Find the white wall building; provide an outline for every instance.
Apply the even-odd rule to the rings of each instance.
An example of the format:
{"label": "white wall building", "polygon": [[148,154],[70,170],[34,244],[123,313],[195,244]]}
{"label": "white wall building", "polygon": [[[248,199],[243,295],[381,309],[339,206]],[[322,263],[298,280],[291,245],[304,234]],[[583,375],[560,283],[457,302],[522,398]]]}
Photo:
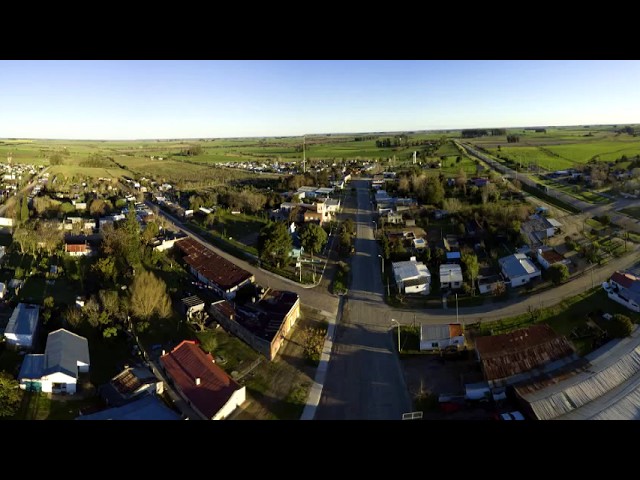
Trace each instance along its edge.
{"label": "white wall building", "polygon": [[410,261],[393,262],[392,265],[395,281],[399,290],[405,293],[419,293],[427,296],[430,292],[431,275],[427,267],[424,263],[416,261],[416,257],[411,257]]}
{"label": "white wall building", "polygon": [[441,264],[439,268],[440,280],[440,289],[458,289],[462,287],[463,281],[463,277],[461,267],[459,264]]}
{"label": "white wall building", "polygon": [[420,332],[420,351],[438,351],[448,349],[454,349],[459,350],[465,347],[465,339],[462,326],[461,324],[438,324],[434,325],[428,324],[422,324]]}
{"label": "white wall building", "polygon": [[47,343],[44,354],[32,355],[25,356],[18,378],[20,382],[20,388],[27,390],[34,390],[49,393],[64,393],[72,395],[76,393],[79,373],[88,373],[90,364],[88,344],[87,339],[64,329],[60,329],[48,334]]}
{"label": "white wall building", "polygon": [[541,276],[541,272],[525,254],[518,253],[506,257],[500,258],[499,263],[503,276],[507,279],[507,283],[512,287],[515,287],[527,284],[533,279]]}
{"label": "white wall building", "polygon": [[13,311],[6,328],[4,334],[8,344],[18,348],[31,348],[33,345],[34,336],[38,326],[39,314],[39,306],[31,304],[19,303]]}

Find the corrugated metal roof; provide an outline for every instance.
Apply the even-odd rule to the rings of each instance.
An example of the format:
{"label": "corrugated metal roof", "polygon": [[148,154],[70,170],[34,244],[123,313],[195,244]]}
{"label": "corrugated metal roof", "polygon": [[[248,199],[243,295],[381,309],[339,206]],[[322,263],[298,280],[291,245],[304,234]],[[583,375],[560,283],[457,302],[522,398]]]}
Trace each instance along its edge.
{"label": "corrugated metal roof", "polygon": [[503,379],[541,367],[550,362],[572,355],[575,351],[566,338],[557,334],[548,325],[542,324],[500,335],[480,337],[476,339],[476,346],[487,381],[494,381]]}
{"label": "corrugated metal roof", "polygon": [[86,364],[90,364],[88,344],[87,339],[64,329],[60,329],[48,334],[44,356],[45,360],[44,370],[43,374],[47,375],[57,372],[62,372],[77,378],[78,374],[78,361]]}
{"label": "corrugated metal roof", "polygon": [[153,395],[146,395],[139,399],[121,406],[100,411],[93,414],[77,417],[76,420],[179,420],[180,416],[175,412],[171,410],[161,401]]}
{"label": "corrugated metal roof", "polygon": [[449,339],[454,337],[463,335],[462,325],[458,324],[422,324],[421,327],[420,341],[433,341]]}
{"label": "corrugated metal roof", "polygon": [[37,327],[39,314],[39,306],[37,305],[23,303],[19,303],[13,311],[10,317],[9,321],[5,330],[5,334],[10,333],[17,335],[33,335]]}
{"label": "corrugated metal roof", "polygon": [[586,357],[590,360],[588,368],[545,388],[529,393],[523,388],[516,389],[522,398],[527,401],[537,418],[544,420],[551,419],[640,419],[640,332],[637,328],[630,338],[612,342]]}

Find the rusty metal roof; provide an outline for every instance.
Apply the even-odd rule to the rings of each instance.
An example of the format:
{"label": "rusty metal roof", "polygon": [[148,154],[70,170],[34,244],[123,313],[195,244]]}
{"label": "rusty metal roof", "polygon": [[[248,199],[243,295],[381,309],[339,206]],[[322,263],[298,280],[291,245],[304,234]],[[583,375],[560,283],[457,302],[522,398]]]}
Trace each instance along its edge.
{"label": "rusty metal roof", "polygon": [[541,324],[499,335],[480,337],[476,339],[476,348],[487,380],[492,381],[503,379],[540,367],[548,363],[573,354],[575,350],[566,338],[557,334],[547,325]]}

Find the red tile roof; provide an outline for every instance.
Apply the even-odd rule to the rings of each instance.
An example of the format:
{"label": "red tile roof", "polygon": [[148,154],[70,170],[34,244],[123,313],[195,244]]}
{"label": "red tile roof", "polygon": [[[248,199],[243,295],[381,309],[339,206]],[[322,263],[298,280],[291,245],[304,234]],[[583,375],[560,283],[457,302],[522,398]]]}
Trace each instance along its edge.
{"label": "red tile roof", "polygon": [[632,274],[620,272],[621,271],[616,271],[611,277],[611,281],[613,281],[625,288],[629,288],[634,282],[640,280],[640,278],[636,277]]}
{"label": "red tile roof", "polygon": [[87,251],[87,245],[85,244],[66,244],[66,252],[69,253],[83,253]]}
{"label": "red tile roof", "polygon": [[230,289],[252,277],[251,273],[243,269],[212,251],[192,238],[186,238],[180,240],[175,243],[181,251],[186,254],[184,259],[186,263],[210,281],[214,283],[224,290]]}
{"label": "red tile roof", "polygon": [[546,250],[548,251],[543,251],[541,254],[542,258],[543,258],[551,265],[555,263],[562,262],[564,259],[564,257],[553,250]]}
{"label": "red tile roof", "polygon": [[[197,409],[208,418],[212,418],[228,401],[234,392],[243,388],[213,362],[212,356],[203,351],[192,341],[185,340],[176,347],[169,353],[162,356],[160,360],[168,375],[173,379],[174,383]],[[196,378],[200,378],[200,385],[196,385]]]}

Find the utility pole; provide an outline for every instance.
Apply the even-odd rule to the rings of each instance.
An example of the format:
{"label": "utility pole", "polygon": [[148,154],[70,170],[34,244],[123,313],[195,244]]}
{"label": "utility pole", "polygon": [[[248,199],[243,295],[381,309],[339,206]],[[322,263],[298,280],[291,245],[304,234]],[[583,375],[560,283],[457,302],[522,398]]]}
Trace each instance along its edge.
{"label": "utility pole", "polygon": [[458,302],[458,297],[457,293],[455,293],[456,303],[456,323],[460,324],[459,319]]}
{"label": "utility pole", "polygon": [[303,173],[306,173],[306,136],[303,136]]}

